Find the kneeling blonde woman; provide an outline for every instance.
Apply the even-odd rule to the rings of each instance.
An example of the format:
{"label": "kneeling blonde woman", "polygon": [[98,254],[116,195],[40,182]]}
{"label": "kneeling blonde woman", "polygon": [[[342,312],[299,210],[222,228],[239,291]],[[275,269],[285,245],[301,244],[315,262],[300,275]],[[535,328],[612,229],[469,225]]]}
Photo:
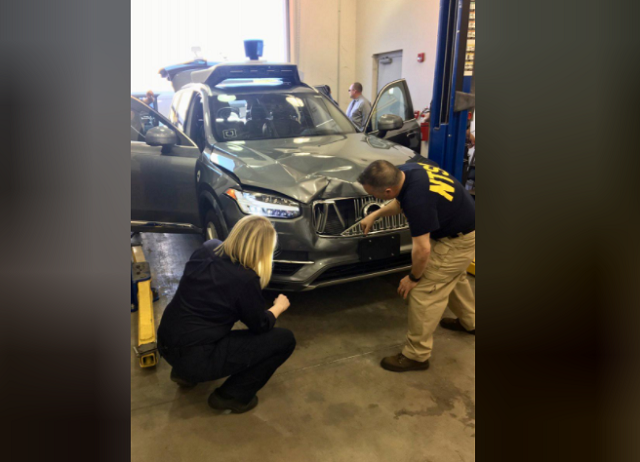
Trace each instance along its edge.
{"label": "kneeling blonde woman", "polygon": [[[265,385],[277,368],[289,358],[296,346],[295,338],[290,330],[274,327],[276,320],[289,306],[289,300],[282,294],[278,296],[272,307],[266,310],[262,291],[270,281],[277,235],[271,223],[264,217],[248,216],[238,222],[225,241],[211,240],[195,251],[187,263],[176,294],[164,311],[158,331],[158,348],[162,357],[173,367],[171,374],[172,380],[182,386],[193,386],[198,383],[231,376],[210,395],[208,402],[213,409],[228,410],[237,413],[246,412],[258,404],[257,392]],[[233,325],[239,320],[247,326],[249,330],[232,330]]]}

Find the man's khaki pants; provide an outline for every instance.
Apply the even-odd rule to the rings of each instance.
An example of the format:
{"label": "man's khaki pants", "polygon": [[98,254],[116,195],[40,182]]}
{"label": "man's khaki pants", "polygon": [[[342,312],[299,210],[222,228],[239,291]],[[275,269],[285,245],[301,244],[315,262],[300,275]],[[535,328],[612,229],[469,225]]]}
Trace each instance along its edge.
{"label": "man's khaki pants", "polygon": [[402,353],[410,359],[422,362],[427,360],[431,355],[433,343],[433,334],[448,304],[452,312],[457,316],[464,327],[469,330],[475,330],[475,299],[467,275],[467,268],[475,257],[475,231],[456,238],[444,238],[437,241],[431,239],[431,252],[427,266],[419,282],[409,293],[408,331],[407,342]]}

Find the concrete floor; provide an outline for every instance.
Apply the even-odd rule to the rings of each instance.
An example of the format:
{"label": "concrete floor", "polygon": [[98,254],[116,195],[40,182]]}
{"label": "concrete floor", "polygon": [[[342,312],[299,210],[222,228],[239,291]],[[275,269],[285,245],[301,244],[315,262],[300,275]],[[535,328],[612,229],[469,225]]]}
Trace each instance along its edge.
{"label": "concrete floor", "polygon": [[[188,462],[211,461],[362,462],[439,462],[475,460],[475,337],[442,329],[436,330],[434,352],[429,370],[394,374],[379,367],[380,358],[399,352],[406,333],[407,311],[405,303],[395,292],[402,275],[392,275],[365,281],[289,295],[291,306],[277,321],[277,325],[291,329],[297,338],[297,349],[259,393],[260,403],[256,409],[241,415],[224,415],[207,407],[207,397],[223,380],[200,384],[193,389],[182,390],[169,380],[170,367],[163,359],[156,368],[141,370],[133,353],[131,357],[131,423],[132,461],[147,462],[183,461]],[[143,236],[143,247],[152,269],[153,285],[159,289],[161,299],[155,303],[157,321],[176,290],[185,262],[202,240],[198,236],[149,234]],[[136,342],[137,315],[132,313],[132,345]]]}

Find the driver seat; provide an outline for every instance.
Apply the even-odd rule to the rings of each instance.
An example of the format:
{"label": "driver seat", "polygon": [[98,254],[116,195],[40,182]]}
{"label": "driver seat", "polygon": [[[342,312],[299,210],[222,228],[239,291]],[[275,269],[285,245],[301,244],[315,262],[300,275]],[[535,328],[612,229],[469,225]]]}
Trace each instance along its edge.
{"label": "driver seat", "polygon": [[274,110],[273,125],[278,137],[285,138],[298,136],[302,130],[302,126],[298,121],[294,120],[295,112],[289,108],[279,108]]}
{"label": "driver seat", "polygon": [[251,109],[251,119],[248,120],[245,125],[245,129],[251,137],[261,137],[265,134],[266,130],[266,126],[269,122],[267,118],[268,114],[266,108],[260,105],[254,105]]}

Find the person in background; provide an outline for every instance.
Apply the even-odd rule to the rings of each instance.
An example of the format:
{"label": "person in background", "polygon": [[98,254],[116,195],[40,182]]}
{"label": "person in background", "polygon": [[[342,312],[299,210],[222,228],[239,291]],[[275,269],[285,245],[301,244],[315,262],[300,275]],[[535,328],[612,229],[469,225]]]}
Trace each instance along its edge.
{"label": "person in background", "polygon": [[[293,333],[287,329],[274,327],[277,318],[289,308],[289,299],[282,294],[277,297],[272,307],[266,310],[262,291],[270,281],[277,235],[269,220],[260,216],[246,216],[236,224],[225,241],[209,240],[194,252],[187,263],[176,293],[164,312],[157,332],[158,350],[163,358],[172,366],[171,379],[182,387],[191,387],[199,383],[231,376],[208,397],[208,404],[215,409],[242,413],[253,409],[258,403],[257,391],[263,388],[272,375],[293,353],[296,343]],[[231,330],[237,321],[244,323],[249,329]]]}
{"label": "person in background", "polygon": [[315,86],[315,89],[329,98],[330,101],[334,104],[339,107],[338,102],[334,100],[332,95],[331,93],[331,89],[329,85],[318,85],[320,86]]}
{"label": "person in background", "polygon": [[472,118],[469,122],[466,134],[466,138],[467,144],[471,145],[471,146],[475,147],[475,110]]}
{"label": "person in background", "polygon": [[327,91],[327,95],[332,102],[337,105],[338,104],[333,97],[331,93],[331,89],[329,85],[325,85]]}
{"label": "person in background", "polygon": [[348,107],[346,114],[349,118],[356,126],[360,131],[364,131],[364,126],[371,111],[371,104],[362,94],[363,86],[358,82],[354,82],[349,88],[349,95],[352,100]]}
{"label": "person in background", "polygon": [[468,151],[467,149],[466,169],[463,173],[463,183],[468,191],[475,197],[475,166],[476,162],[475,149],[476,149],[475,142],[475,110],[469,128],[467,131],[467,143]]}
{"label": "person in background", "polygon": [[148,105],[148,106],[153,107],[153,103],[155,102],[155,96],[152,90],[148,90],[143,100],[141,101],[143,102]]}

